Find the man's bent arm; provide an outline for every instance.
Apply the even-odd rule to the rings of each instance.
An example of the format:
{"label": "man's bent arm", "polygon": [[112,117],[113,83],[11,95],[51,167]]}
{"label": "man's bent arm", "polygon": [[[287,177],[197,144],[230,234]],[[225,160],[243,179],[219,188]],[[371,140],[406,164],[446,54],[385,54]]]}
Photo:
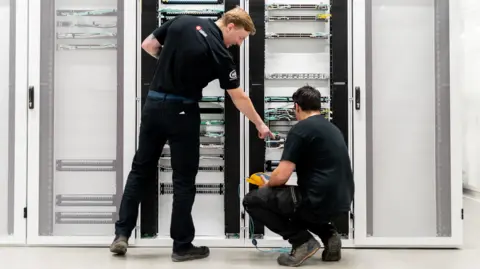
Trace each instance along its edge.
{"label": "man's bent arm", "polygon": [[264,123],[260,116],[255,109],[250,99],[244,92],[241,88],[235,88],[237,89],[233,89],[227,90],[227,91],[237,109],[242,113],[257,127],[258,127],[264,124]]}
{"label": "man's bent arm", "polygon": [[296,165],[290,161],[282,160],[279,164],[277,168],[273,171],[266,185],[266,186],[271,187],[283,186],[287,183],[292,174],[295,169]]}
{"label": "man's bent arm", "polygon": [[151,34],[143,41],[141,46],[143,50],[144,50],[153,57],[157,59],[158,59],[162,48],[162,46],[158,40],[157,40],[153,34]]}

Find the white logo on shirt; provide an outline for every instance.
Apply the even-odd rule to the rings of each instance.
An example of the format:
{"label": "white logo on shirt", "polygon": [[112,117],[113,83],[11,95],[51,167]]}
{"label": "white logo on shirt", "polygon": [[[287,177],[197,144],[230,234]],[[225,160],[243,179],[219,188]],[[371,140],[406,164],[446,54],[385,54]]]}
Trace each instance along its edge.
{"label": "white logo on shirt", "polygon": [[207,37],[207,35],[201,27],[202,26],[198,26],[197,24],[196,29],[196,30],[200,32],[204,37]]}
{"label": "white logo on shirt", "polygon": [[236,70],[232,70],[229,75],[230,80],[235,80],[237,79],[237,75]]}

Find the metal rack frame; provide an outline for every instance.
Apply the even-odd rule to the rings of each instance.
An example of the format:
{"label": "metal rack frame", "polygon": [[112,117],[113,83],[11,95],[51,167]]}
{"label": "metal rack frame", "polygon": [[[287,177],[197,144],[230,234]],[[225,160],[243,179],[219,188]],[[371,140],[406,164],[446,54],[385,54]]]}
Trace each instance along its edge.
{"label": "metal rack frame", "polygon": [[[292,108],[293,104],[291,98],[283,96],[265,96],[265,83],[279,84],[268,81],[287,80],[303,82],[308,81],[313,81],[324,84],[327,80],[330,88],[330,95],[322,97],[322,114],[339,127],[348,141],[348,118],[347,114],[348,108],[348,85],[345,79],[348,75],[348,52],[347,48],[348,44],[348,21],[347,17],[348,1],[332,1],[328,4],[296,4],[267,4],[263,1],[250,3],[250,13],[253,19],[262,17],[262,25],[257,24],[257,35],[250,38],[250,56],[249,60],[250,76],[249,93],[256,109],[265,113],[262,117],[270,125],[271,129],[276,135],[276,139],[266,139],[266,141],[257,141],[255,128],[250,128],[248,152],[249,156],[248,173],[252,174],[267,169],[266,157],[271,158],[280,154],[272,154],[276,149],[281,151],[288,131],[297,121],[291,113],[281,119],[273,120],[272,113],[277,109],[287,110]],[[330,48],[330,73],[269,73],[265,71],[265,55],[268,51],[267,42],[276,42],[275,39],[310,40],[324,39]],[[273,23],[295,22],[324,22],[329,23],[329,33],[319,32],[308,33],[302,32],[267,32],[267,24]],[[264,238],[265,232],[263,225],[253,220],[254,232],[245,237],[256,238]],[[348,215],[339,225],[340,232],[346,239],[350,236]],[[247,189],[252,190],[258,188],[250,183]],[[286,11],[276,15],[275,11]],[[310,10],[314,15],[303,12]],[[302,11],[297,15],[292,11]],[[293,15],[288,15],[291,10]]]}
{"label": "metal rack frame", "polygon": [[[221,240],[215,239],[213,245],[238,244],[234,239],[241,238],[240,200],[238,186],[240,182],[240,164],[241,160],[240,139],[240,114],[229,97],[223,96],[204,96],[200,102],[200,107],[202,120],[201,129],[201,143],[200,154],[202,159],[199,169],[200,174],[221,174],[224,179],[223,186],[225,210],[225,238]],[[160,1],[150,0],[143,0],[142,5],[142,39],[147,37],[155,28],[178,15],[190,15],[213,20],[220,18],[225,11],[242,4],[239,0],[208,0],[204,1],[198,0],[185,1],[165,0]],[[141,245],[163,245],[166,241],[158,235],[158,223],[159,196],[154,191],[159,189],[158,183],[159,174],[156,181],[148,189],[152,191],[147,194],[145,201],[141,204],[140,229],[137,235],[137,242]],[[142,54],[142,78],[151,78],[155,63],[149,55]],[[159,164],[159,173],[171,171],[171,167],[165,162],[170,155],[168,144],[163,150],[162,159]],[[241,51],[237,48],[230,48],[234,60],[238,65],[241,61],[239,55]],[[142,93],[142,106],[147,95],[149,81],[142,81],[143,86]],[[166,178],[162,177],[160,184],[166,184]],[[236,72],[241,75],[242,71],[239,66]],[[208,177],[202,177],[202,181],[208,181]],[[210,191],[206,191],[201,195],[208,195]],[[228,239],[229,243],[223,243],[224,239]],[[186,8],[179,8],[183,4]],[[224,115],[219,118],[215,115]],[[218,179],[216,175],[212,178]]]}

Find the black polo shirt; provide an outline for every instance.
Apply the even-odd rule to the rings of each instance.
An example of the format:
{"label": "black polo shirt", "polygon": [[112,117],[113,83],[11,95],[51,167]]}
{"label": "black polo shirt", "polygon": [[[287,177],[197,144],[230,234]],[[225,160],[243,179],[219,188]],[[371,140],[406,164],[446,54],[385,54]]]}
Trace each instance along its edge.
{"label": "black polo shirt", "polygon": [[327,120],[321,115],[315,115],[300,121],[290,129],[285,142],[283,154],[281,159],[290,161],[296,164],[297,184],[300,191],[305,199],[303,205],[311,211],[314,215],[326,216],[343,212],[348,212],[353,199],[354,191],[354,184],[348,149],[341,131],[333,124]]}
{"label": "black polo shirt", "polygon": [[233,59],[223,42],[223,35],[220,29],[213,20],[199,18],[194,16],[182,15],[165,23],[155,30],[153,34],[163,47],[162,51],[156,64],[156,68],[152,82],[150,86],[150,90],[174,94],[199,101],[202,97],[202,91],[212,80],[219,79],[221,88],[226,90],[238,88],[240,84]]}

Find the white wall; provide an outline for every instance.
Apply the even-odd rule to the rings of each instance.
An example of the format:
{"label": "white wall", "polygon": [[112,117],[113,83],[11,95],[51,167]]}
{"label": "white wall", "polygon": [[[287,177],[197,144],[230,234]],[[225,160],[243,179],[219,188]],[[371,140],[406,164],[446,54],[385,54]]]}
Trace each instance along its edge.
{"label": "white wall", "polygon": [[452,51],[451,54],[452,63],[451,78],[453,90],[462,90],[464,99],[463,113],[464,115],[463,126],[464,137],[463,145],[464,156],[463,169],[464,177],[463,179],[465,187],[480,191],[480,109],[479,107],[480,103],[480,17],[478,17],[480,10],[480,1],[476,0],[457,0],[454,6],[451,3],[451,30],[450,35]]}

